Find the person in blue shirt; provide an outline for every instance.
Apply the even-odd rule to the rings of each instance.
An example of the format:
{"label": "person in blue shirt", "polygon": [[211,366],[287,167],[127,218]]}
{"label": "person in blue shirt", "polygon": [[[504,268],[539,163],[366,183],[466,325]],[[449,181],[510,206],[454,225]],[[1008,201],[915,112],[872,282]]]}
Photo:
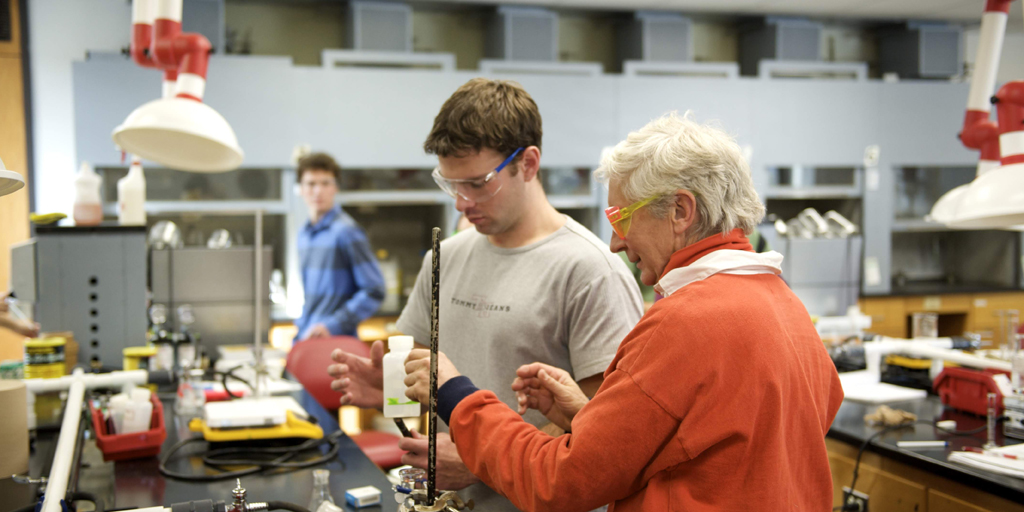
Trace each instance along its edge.
{"label": "person in blue shirt", "polygon": [[345,335],[355,336],[358,324],[375,313],[385,296],[385,287],[382,274],[363,230],[335,201],[339,186],[341,168],[332,157],[324,153],[313,153],[299,160],[297,171],[300,193],[309,210],[309,220],[299,234],[298,245],[305,302],[302,315],[296,322],[298,329],[297,341],[318,337]]}

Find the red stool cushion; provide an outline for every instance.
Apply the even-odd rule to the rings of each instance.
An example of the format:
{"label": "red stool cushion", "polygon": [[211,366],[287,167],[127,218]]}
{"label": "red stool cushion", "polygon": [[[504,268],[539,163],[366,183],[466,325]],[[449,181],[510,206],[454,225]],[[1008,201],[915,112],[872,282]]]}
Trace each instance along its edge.
{"label": "red stool cushion", "polygon": [[[327,372],[327,367],[333,363],[329,355],[339,347],[344,351],[369,358],[370,350],[368,345],[354,337],[344,336],[323,338],[314,338],[299,342],[290,351],[287,358],[286,368],[303,386],[318,403],[329,411],[336,411],[340,406],[341,393],[331,390],[330,385],[332,379]],[[370,460],[383,469],[389,469],[401,465],[401,457],[405,452],[398,448],[399,436],[389,433],[374,431],[366,431],[351,438],[367,456]]]}
{"label": "red stool cushion", "polygon": [[346,336],[337,336],[325,338],[314,338],[299,342],[290,350],[287,358],[286,367],[289,373],[293,375],[319,404],[329,411],[337,410],[340,406],[341,393],[331,390],[330,385],[332,379],[327,372],[327,367],[334,363],[329,356],[336,348],[365,357],[369,357],[370,350],[368,345],[354,337]]}
{"label": "red stool cushion", "polygon": [[352,439],[368,457],[377,465],[386,470],[402,465],[401,460],[402,456],[406,453],[398,447],[399,436],[389,433],[377,431],[365,431],[360,434],[351,437]]}

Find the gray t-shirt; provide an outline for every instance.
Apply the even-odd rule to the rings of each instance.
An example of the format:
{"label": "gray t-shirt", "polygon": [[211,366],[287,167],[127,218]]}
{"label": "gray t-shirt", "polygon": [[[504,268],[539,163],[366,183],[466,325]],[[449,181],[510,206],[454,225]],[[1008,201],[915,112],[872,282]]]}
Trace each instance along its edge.
{"label": "gray t-shirt", "polygon": [[[521,248],[498,248],[472,228],[441,242],[441,276],[439,312],[439,347],[462,374],[468,376],[478,388],[492,391],[513,410],[518,406],[510,386],[520,365],[541,362],[568,370],[577,381],[605,372],[619,345],[643,314],[641,295],[635,281],[620,257],[610,252],[607,244],[568,216],[565,225],[545,239]],[[414,337],[417,343],[430,345],[430,277],[431,253],[426,255],[413,291],[397,323],[398,330]],[[483,511],[515,511],[513,504],[479,482],[459,494],[473,499]],[[544,426],[548,419],[533,409],[523,417],[532,425]],[[441,421],[438,431],[448,431]]]}

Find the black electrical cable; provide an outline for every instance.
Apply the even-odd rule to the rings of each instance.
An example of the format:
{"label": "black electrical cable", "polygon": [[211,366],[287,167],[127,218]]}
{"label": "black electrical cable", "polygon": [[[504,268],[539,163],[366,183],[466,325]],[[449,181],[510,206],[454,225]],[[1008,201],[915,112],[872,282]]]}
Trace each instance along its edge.
{"label": "black electrical cable", "polygon": [[[963,431],[950,430],[940,427],[933,422],[922,420],[918,420],[912,423],[907,423],[899,425],[887,427],[875,433],[864,441],[860,447],[858,453],[854,467],[852,481],[849,488],[851,491],[843,493],[842,501],[840,505],[833,508],[833,511],[846,510],[845,505],[850,495],[854,490],[858,477],[860,461],[868,445],[876,438],[886,433],[902,429],[917,424],[923,424],[931,426],[935,429],[955,437],[969,437],[987,430],[987,424],[971,430]],[[1001,421],[1005,418],[1000,418],[996,421]]]}
{"label": "black electrical cable", "polygon": [[305,508],[289,502],[281,501],[267,501],[268,510],[284,510],[292,512],[312,512]]}
{"label": "black electrical cable", "polygon": [[[202,460],[208,466],[219,469],[229,466],[249,466],[243,469],[226,470],[216,474],[208,475],[187,474],[175,472],[167,468],[167,461],[179,450],[186,445],[206,440],[200,436],[182,440],[172,446],[160,460],[159,471],[165,476],[182,480],[206,482],[216,481],[272,471],[283,472],[309,467],[338,460],[345,471],[345,463],[336,458],[340,445],[337,439],[344,434],[342,430],[321,438],[308,440],[297,445],[270,447],[232,447],[211,449],[202,454]],[[304,452],[318,448],[325,443],[331,447],[325,454],[313,459],[301,461],[290,460]],[[227,458],[227,456],[246,455],[239,458]]]}

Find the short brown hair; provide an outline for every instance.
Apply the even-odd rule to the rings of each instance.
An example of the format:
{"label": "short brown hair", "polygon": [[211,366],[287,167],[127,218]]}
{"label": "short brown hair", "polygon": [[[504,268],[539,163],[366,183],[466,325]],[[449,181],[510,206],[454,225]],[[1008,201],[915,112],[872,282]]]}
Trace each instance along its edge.
{"label": "short brown hair", "polygon": [[326,171],[333,174],[336,182],[340,184],[341,174],[341,167],[331,156],[325,153],[311,153],[299,159],[297,171],[297,182],[301,182],[302,177],[304,172],[312,170]]}
{"label": "short brown hair", "polygon": [[475,78],[460,87],[444,104],[435,119],[433,127],[424,144],[424,151],[444,157],[458,156],[488,148],[506,156],[511,155],[517,148],[532,146],[541,147],[542,135],[542,122],[537,105],[527,92],[517,83],[512,81]]}

